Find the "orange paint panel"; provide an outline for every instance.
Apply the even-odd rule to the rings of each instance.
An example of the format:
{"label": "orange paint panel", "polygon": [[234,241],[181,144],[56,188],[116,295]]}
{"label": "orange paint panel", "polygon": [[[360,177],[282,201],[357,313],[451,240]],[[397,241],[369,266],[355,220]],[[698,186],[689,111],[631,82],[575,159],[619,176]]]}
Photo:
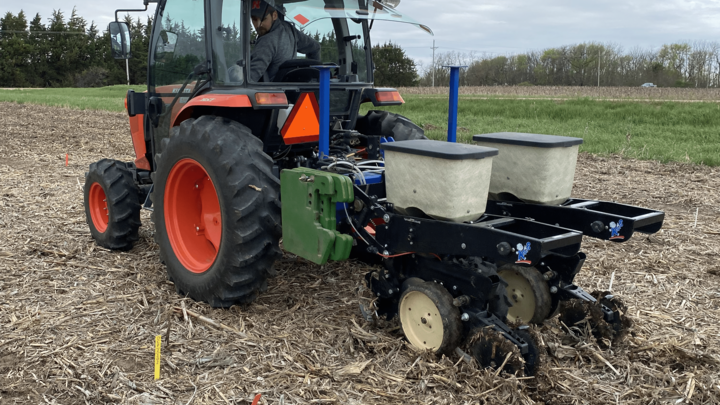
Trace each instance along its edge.
{"label": "orange paint panel", "polygon": [[302,93],[286,121],[281,131],[281,134],[286,145],[311,142],[317,142],[319,139],[320,126],[319,121],[319,107],[316,99],[314,93]]}
{"label": "orange paint panel", "polygon": [[137,167],[141,169],[150,170],[150,166],[145,155],[147,151],[144,136],[143,120],[144,116],[143,114],[138,114],[133,117],[129,117],[130,126],[133,145],[136,156],[135,162]]}

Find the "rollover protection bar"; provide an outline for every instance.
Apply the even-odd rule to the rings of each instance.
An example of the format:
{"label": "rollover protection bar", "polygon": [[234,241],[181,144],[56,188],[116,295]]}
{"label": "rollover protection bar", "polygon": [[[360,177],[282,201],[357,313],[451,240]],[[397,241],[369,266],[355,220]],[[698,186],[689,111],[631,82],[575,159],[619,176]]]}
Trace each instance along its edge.
{"label": "rollover protection bar", "polygon": [[509,202],[489,200],[487,204],[486,213],[506,217],[527,218],[536,221],[578,231],[590,237],[617,242],[623,242],[631,238],[635,231],[652,235],[661,229],[664,220],[665,212],[613,202],[577,199],[570,199],[559,205],[545,205],[516,202]]}

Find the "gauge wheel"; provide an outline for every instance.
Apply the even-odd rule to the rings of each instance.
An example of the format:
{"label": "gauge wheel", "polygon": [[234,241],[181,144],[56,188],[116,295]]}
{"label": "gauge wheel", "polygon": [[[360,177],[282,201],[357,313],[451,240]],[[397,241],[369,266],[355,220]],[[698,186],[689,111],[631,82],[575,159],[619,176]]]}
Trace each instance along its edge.
{"label": "gauge wheel", "polygon": [[402,327],[406,337],[413,346],[421,350],[428,350],[437,354],[449,353],[456,348],[462,333],[462,325],[459,309],[453,305],[453,297],[445,288],[434,282],[426,282],[416,278],[410,278],[404,282],[404,290],[399,303],[399,315]]}
{"label": "gauge wheel", "polygon": [[510,322],[525,324],[540,324],[547,318],[550,313],[552,306],[552,298],[548,284],[539,271],[533,267],[525,267],[517,265],[505,265],[499,269],[498,275],[509,284],[506,288],[508,297],[512,305],[509,309],[507,317]]}

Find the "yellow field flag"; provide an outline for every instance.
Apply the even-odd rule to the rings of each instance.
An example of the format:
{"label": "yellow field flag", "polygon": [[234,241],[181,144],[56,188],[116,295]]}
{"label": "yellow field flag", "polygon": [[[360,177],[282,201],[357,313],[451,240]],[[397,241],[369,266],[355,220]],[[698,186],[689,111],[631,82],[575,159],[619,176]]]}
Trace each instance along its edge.
{"label": "yellow field flag", "polygon": [[154,370],[154,379],[157,380],[160,378],[160,368],[161,346],[161,335],[157,335],[155,338],[155,347]]}

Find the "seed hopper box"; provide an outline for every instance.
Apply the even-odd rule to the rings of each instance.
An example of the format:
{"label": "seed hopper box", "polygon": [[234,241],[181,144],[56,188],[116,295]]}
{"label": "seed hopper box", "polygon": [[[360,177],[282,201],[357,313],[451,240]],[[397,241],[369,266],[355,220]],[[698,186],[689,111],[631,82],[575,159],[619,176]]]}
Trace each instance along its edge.
{"label": "seed hopper box", "polygon": [[498,154],[497,149],[472,145],[452,143],[429,140],[413,140],[385,143],[380,146],[385,152],[387,198],[400,212],[411,213],[416,210],[436,219],[463,222],[479,218],[485,211],[494,156]]}
{"label": "seed hopper box", "polygon": [[499,156],[494,159],[489,192],[490,198],[496,200],[512,199],[510,195],[521,201],[542,204],[557,205],[568,199],[571,195],[579,145],[584,141],[580,138],[522,133],[503,132],[473,136],[473,140],[479,145],[499,149]]}

